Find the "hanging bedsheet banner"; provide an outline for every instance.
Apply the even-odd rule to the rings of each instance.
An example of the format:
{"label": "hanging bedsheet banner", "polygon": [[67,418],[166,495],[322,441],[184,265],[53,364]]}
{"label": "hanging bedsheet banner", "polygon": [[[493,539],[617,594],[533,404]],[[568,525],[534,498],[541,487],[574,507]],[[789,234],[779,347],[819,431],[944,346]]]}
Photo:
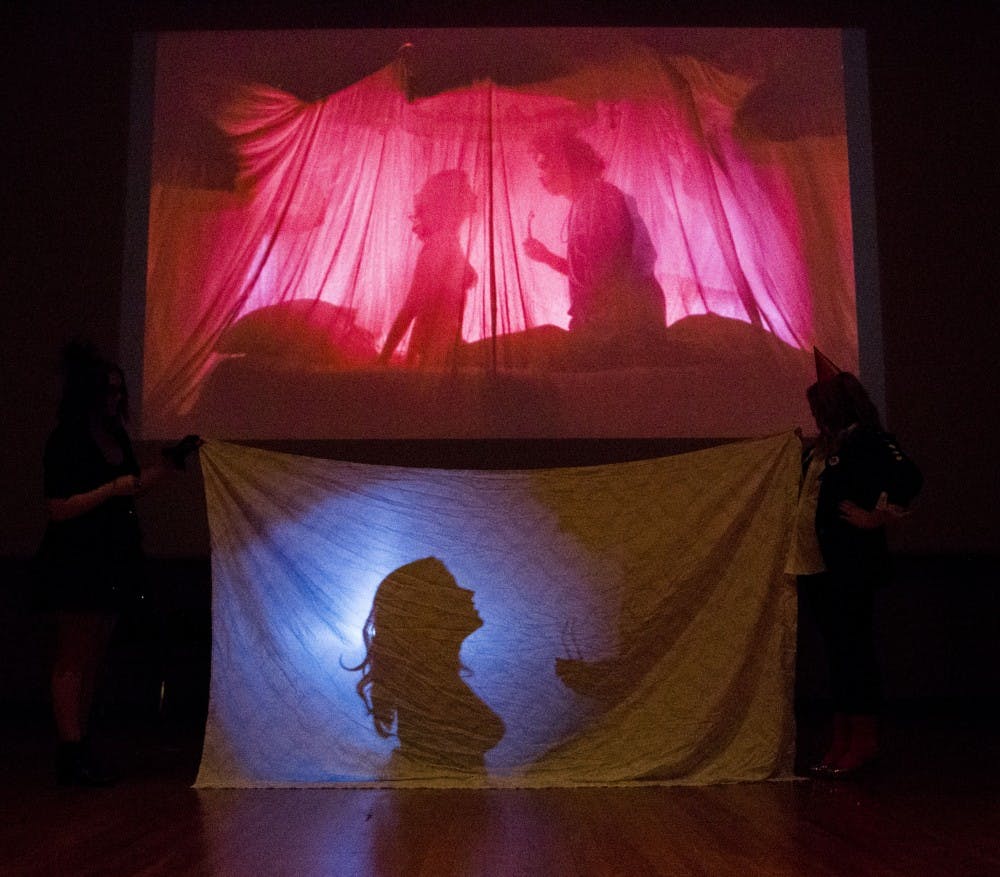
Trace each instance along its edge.
{"label": "hanging bedsheet banner", "polygon": [[790,433],[664,458],[590,467],[488,472],[374,466],[281,454],[213,440],[202,449],[212,546],[213,642],[210,708],[197,786],[562,786],[650,783],[701,784],[791,776],[793,753],[792,697],[796,624],[794,588],[783,573],[798,476],[798,440]]}

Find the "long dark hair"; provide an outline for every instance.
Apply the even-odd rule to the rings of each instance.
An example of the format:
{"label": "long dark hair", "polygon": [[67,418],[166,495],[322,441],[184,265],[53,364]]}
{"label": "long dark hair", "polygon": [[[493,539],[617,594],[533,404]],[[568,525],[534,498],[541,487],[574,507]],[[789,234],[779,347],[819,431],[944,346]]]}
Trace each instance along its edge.
{"label": "long dark hair", "polygon": [[81,339],[74,339],[65,345],[61,352],[60,364],[63,377],[62,394],[58,410],[58,419],[61,424],[78,424],[84,422],[104,401],[107,395],[111,374],[117,374],[121,380],[121,395],[118,412],[122,423],[127,422],[129,412],[127,390],[122,370],[118,365],[100,355],[93,345]]}
{"label": "long dark hair", "polygon": [[542,131],[533,138],[532,145],[536,155],[563,159],[574,182],[580,183],[601,177],[606,165],[604,159],[599,156],[590,144],[581,138],[576,132],[569,128],[558,128]]}
{"label": "long dark hair", "polygon": [[848,372],[840,372],[832,377],[812,384],[806,391],[807,398],[814,416],[820,429],[832,438],[854,424],[870,430],[881,431],[882,427],[878,412],[865,389],[856,376]]}

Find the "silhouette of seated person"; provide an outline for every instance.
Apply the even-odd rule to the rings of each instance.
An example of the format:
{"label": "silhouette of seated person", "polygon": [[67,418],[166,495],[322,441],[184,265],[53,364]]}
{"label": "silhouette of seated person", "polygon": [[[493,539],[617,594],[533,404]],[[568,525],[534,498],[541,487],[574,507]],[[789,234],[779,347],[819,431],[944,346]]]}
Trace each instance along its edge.
{"label": "silhouette of seated person", "polygon": [[411,323],[412,329],[404,361],[407,366],[430,368],[450,366],[460,340],[466,292],[476,283],[477,276],[460,244],[459,231],[462,224],[474,212],[475,196],[463,171],[449,170],[430,176],[416,196],[411,220],[414,232],[422,243],[408,294],[390,329],[378,358],[381,363],[389,362]]}
{"label": "silhouette of seated person", "polygon": [[637,229],[627,198],[619,189],[602,178],[605,164],[592,147],[572,131],[544,132],[533,141],[541,183],[549,193],[567,198],[571,204],[567,224],[566,256],[559,256],[531,235],[523,243],[525,254],[567,276],[569,288],[569,328],[571,332],[624,340],[637,333],[660,332],[665,328],[665,306],[663,292],[652,273],[651,261],[633,243],[645,241],[644,228]]}
{"label": "silhouette of seated person", "polygon": [[501,740],[505,730],[502,720],[477,696],[464,679],[460,655],[461,643],[483,624],[473,602],[473,592],[460,587],[444,564],[431,556],[405,565],[393,572],[380,583],[362,633],[367,651],[362,664],[349,669],[363,673],[356,687],[373,720],[376,733],[387,738],[395,734],[400,743],[389,766],[390,775],[402,778],[423,768],[474,774],[484,773],[484,754]]}

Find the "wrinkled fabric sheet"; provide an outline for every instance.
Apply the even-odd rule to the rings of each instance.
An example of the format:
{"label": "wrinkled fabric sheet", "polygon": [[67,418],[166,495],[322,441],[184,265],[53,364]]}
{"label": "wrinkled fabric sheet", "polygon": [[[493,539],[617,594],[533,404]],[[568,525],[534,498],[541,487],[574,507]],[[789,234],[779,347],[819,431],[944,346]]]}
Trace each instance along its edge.
{"label": "wrinkled fabric sheet", "polygon": [[794,587],[783,573],[798,480],[798,440],[790,433],[664,458],[590,467],[515,471],[458,471],[365,465],[283,454],[212,440],[201,450],[213,551],[213,643],[210,709],[197,787],[327,785],[384,786],[568,786],[642,783],[699,784],[791,777],[794,731],[792,700],[796,620]]}
{"label": "wrinkled fabric sheet", "polygon": [[[222,53],[268,55],[291,67],[287,45],[272,34],[214,34],[211,50],[194,51],[205,34],[162,34],[157,37],[155,122],[144,313],[142,433],[147,439],[196,432],[234,439],[353,438],[352,419],[331,416],[311,431],[306,425],[352,399],[338,378],[357,375],[381,388],[385,371],[377,357],[418,385],[404,394],[403,438],[417,437],[419,378],[441,384],[456,369],[464,378],[514,372],[537,394],[522,407],[530,436],[740,436],[755,407],[703,390],[720,380],[713,366],[722,354],[739,355],[759,374],[794,374],[797,381],[815,344],[847,370],[858,364],[849,167],[839,31],[795,28],[786,37],[813,46],[810,64],[771,62],[771,75],[736,73],[682,51],[659,53],[629,42],[602,61],[570,58],[566,34],[551,50],[571,63],[566,76],[514,86],[484,80],[410,100],[398,64],[362,71],[351,85],[311,101],[253,77],[267,70],[226,65],[225,87],[211,75]],[[617,206],[554,194],[540,182],[536,138],[567,128],[603,162],[602,185]],[[604,371],[631,382],[628,397],[640,398],[649,369],[657,381],[683,387],[664,407],[633,405],[639,423],[628,434],[586,419],[587,393],[565,377]],[[325,377],[335,405],[313,408],[304,424],[273,411],[254,383],[259,370],[291,392],[303,381]],[[510,434],[487,419],[456,423],[439,418],[431,437],[496,437]],[[445,220],[458,196],[430,197],[435,180],[460,175],[470,200],[456,225]],[[731,57],[748,62],[760,53],[751,30],[726,32]],[[245,406],[238,423],[226,420],[216,392],[220,380]],[[392,419],[366,419],[367,436],[397,438],[401,430]],[[618,317],[586,322],[577,310],[597,297]],[[566,263],[561,269],[528,255],[524,241],[533,238]],[[435,216],[438,234],[421,240],[412,222],[417,213]],[[771,408],[790,395],[783,384],[763,394]],[[775,432],[793,421],[777,416],[751,435]],[[794,125],[804,117],[829,116],[828,124]],[[409,315],[414,324],[400,338],[396,321]],[[679,424],[663,419],[663,410],[682,409]],[[382,408],[397,404],[391,389],[383,387]],[[328,52],[337,53],[338,37],[331,31]],[[474,57],[456,64],[474,70]]]}

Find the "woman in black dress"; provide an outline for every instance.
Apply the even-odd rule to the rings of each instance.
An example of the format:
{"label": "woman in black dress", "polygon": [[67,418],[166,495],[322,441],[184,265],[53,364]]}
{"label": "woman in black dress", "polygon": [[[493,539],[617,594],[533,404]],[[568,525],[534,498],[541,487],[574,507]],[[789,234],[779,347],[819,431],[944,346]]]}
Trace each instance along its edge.
{"label": "woman in black dress", "polygon": [[118,614],[139,594],[142,572],[141,538],[134,498],[160,480],[167,471],[183,467],[185,457],[201,444],[194,435],[164,452],[164,461],[141,469],[125,426],[128,412],[127,390],[121,369],[84,344],[73,343],[63,353],[64,384],[57,425],[47,441],[44,456],[44,486],[48,523],[37,558],[41,604],[55,615],[56,643],[51,679],[51,693],[58,737],[57,780],[61,785],[104,785],[109,779],[93,767],[86,752],[87,724],[101,667]]}

